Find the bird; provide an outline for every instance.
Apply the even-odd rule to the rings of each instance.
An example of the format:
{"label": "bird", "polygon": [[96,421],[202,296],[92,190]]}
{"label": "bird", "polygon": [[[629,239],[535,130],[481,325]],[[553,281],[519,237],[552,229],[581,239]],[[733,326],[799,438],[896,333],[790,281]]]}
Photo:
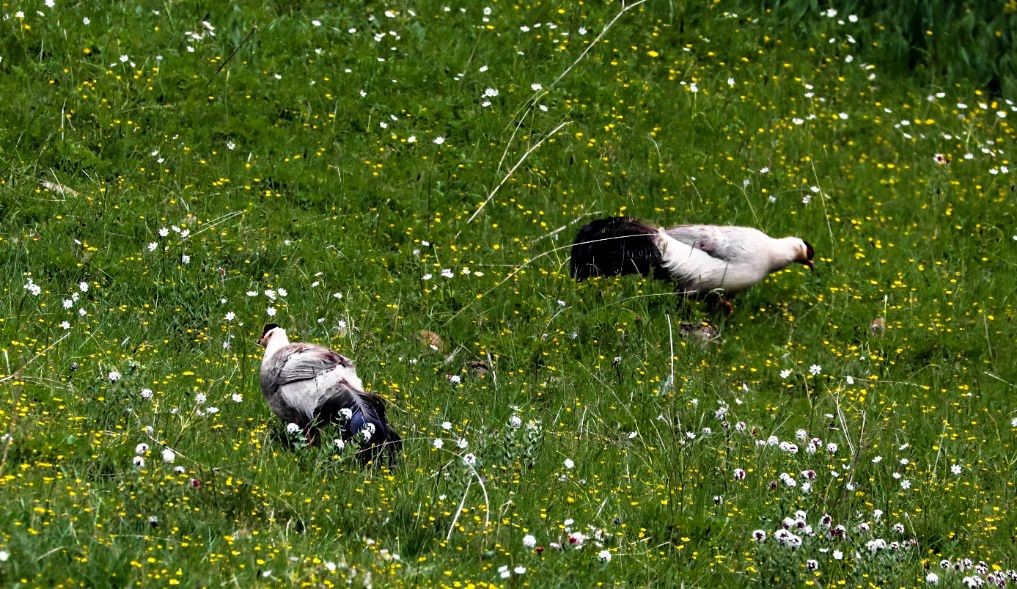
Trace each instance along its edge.
{"label": "bird", "polygon": [[384,399],[376,394],[365,391],[354,364],[350,359],[326,347],[308,343],[290,342],[286,330],[274,323],[265,324],[259,343],[265,350],[260,370],[260,388],[272,412],[286,424],[296,424],[304,433],[309,445],[317,442],[319,430],[330,424],[339,425],[343,443],[354,439],[361,445],[356,455],[362,464],[378,459],[385,451],[391,466],[402,445],[401,438],[388,423]]}
{"label": "bird", "polygon": [[730,302],[732,296],[758,283],[771,273],[797,262],[814,269],[814,248],[806,241],[797,237],[772,238],[758,229],[748,227],[692,224],[663,228],[632,217],[609,217],[595,220],[581,227],[572,245],[570,267],[570,274],[578,281],[597,276],[639,274],[673,282],[679,294],[696,298],[716,293],[728,314],[733,308]]}

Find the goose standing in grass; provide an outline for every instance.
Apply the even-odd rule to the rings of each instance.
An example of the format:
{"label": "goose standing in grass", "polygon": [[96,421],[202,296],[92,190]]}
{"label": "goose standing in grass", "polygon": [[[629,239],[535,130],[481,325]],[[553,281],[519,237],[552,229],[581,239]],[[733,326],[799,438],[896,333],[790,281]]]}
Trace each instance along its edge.
{"label": "goose standing in grass", "polygon": [[317,442],[318,429],[333,423],[340,426],[343,441],[355,440],[362,446],[357,455],[362,463],[377,459],[382,452],[387,450],[390,463],[401,448],[401,437],[388,425],[384,401],[380,396],[365,391],[352,361],[328,348],[312,344],[290,342],[285,330],[275,324],[267,324],[258,343],[266,348],[260,371],[260,386],[271,410],[286,424],[293,423],[302,429],[309,443]]}
{"label": "goose standing in grass", "polygon": [[700,225],[680,225],[666,230],[630,217],[612,217],[592,221],[579,230],[572,247],[570,273],[579,282],[589,277],[639,274],[674,282],[680,294],[691,296],[720,295],[721,304],[727,312],[731,311],[730,297],[756,284],[772,273],[796,262],[814,269],[814,250],[809,243],[797,237],[773,238],[754,228],[734,226]]}

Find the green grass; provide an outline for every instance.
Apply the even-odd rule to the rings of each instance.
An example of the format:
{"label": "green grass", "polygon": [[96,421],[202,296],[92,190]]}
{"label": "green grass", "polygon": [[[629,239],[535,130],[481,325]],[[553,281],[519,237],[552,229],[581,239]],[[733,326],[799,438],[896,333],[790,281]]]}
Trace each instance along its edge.
{"label": "green grass", "polygon": [[[1015,567],[1015,315],[1017,219],[1012,152],[1017,133],[1013,103],[957,82],[928,85],[880,68],[877,49],[854,45],[870,24],[806,14],[791,28],[765,14],[654,0],[627,12],[583,55],[621,7],[616,3],[541,2],[473,4],[244,3],[237,8],[193,2],[120,4],[58,2],[0,4],[0,264],[0,419],[5,435],[0,469],[0,584],[7,586],[205,585],[560,586],[920,585],[929,567],[950,583],[976,572],[940,570],[940,558]],[[739,297],[730,319],[676,301],[668,285],[632,278],[575,283],[567,274],[568,245],[582,222],[621,212],[661,223],[702,222],[754,225],[774,235],[801,235],[817,247],[817,272],[789,268]],[[407,441],[397,469],[361,469],[350,454],[291,446],[257,390],[260,327],[269,320],[353,358],[366,385],[391,401],[390,420]],[[777,544],[772,534],[800,509],[814,532],[796,550]],[[706,347],[679,334],[681,322],[713,321],[721,336]],[[848,529],[846,540],[831,539],[819,521],[824,513]],[[442,337],[438,352],[421,343],[421,329]],[[770,437],[799,447],[795,454],[765,442]],[[869,550],[876,538],[902,545]]]}

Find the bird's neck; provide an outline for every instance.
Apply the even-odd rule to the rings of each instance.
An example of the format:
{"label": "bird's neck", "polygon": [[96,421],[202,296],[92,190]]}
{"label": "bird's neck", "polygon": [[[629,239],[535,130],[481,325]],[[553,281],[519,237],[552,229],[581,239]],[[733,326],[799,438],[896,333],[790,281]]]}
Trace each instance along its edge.
{"label": "bird's neck", "polygon": [[265,360],[271,357],[279,350],[290,343],[287,335],[285,331],[281,329],[277,329],[276,331],[269,340],[266,345],[265,354]]}
{"label": "bird's neck", "polygon": [[794,237],[783,237],[775,240],[770,252],[770,260],[771,272],[784,268],[793,262],[798,258],[800,248],[798,239]]}

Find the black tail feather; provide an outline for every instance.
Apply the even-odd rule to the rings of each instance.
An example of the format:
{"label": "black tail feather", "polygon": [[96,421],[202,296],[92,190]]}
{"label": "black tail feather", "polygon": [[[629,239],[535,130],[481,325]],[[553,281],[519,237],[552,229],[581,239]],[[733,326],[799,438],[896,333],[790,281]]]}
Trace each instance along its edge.
{"label": "black tail feather", "polygon": [[[384,399],[376,394],[344,387],[339,393],[322,401],[315,411],[315,422],[321,424],[333,423],[342,425],[341,435],[344,442],[348,442],[357,438],[358,434],[369,424],[374,425],[374,432],[366,442],[360,442],[360,448],[357,452],[357,458],[363,466],[372,461],[376,463],[384,454],[390,467],[394,465],[396,456],[402,447],[402,439],[388,423]],[[348,409],[352,415],[348,420],[342,417],[342,409]]]}
{"label": "black tail feather", "polygon": [[593,221],[583,226],[579,231],[573,243],[571,256],[570,273],[577,281],[596,276],[610,276],[630,274],[668,278],[661,268],[661,253],[654,238],[657,232],[655,227],[630,217],[611,217]]}

